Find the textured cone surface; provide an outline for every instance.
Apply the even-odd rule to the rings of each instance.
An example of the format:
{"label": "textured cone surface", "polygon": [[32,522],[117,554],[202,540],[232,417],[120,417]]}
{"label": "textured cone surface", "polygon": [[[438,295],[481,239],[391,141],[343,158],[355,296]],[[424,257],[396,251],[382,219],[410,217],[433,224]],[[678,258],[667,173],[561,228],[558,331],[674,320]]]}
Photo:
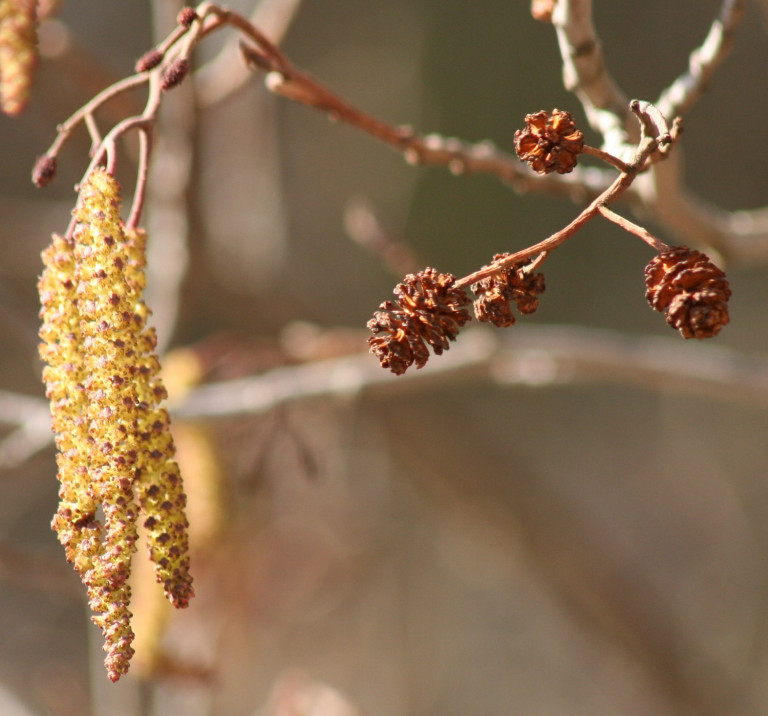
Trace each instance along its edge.
{"label": "textured cone surface", "polygon": [[582,152],[584,144],[582,132],[576,128],[571,115],[567,112],[555,109],[550,113],[543,110],[525,116],[526,127],[515,132],[515,146],[519,159],[529,164],[533,170],[540,174],[555,172],[563,174],[571,172],[576,165],[578,155]]}
{"label": "textured cone surface", "polygon": [[693,338],[702,339],[714,336],[729,322],[728,302],[731,293],[728,281],[723,271],[713,264],[704,253],[684,247],[676,247],[653,258],[645,270],[646,298],[653,309],[665,313],[667,323],[687,339]]}
{"label": "textured cone surface", "polygon": [[[533,313],[538,307],[539,300],[537,296],[545,290],[544,274],[526,271],[523,262],[504,268],[497,273],[472,285],[471,289],[478,297],[474,303],[475,314],[478,320],[492,323],[498,327],[507,327],[513,325],[516,321],[511,309],[511,304],[514,300],[519,312],[525,315]],[[505,253],[493,256],[494,262],[504,259],[510,255]]]}
{"label": "textured cone surface", "polygon": [[455,340],[460,328],[472,318],[465,307],[469,304],[469,298],[463,290],[454,287],[455,278],[450,274],[442,274],[432,267],[415,274],[408,274],[402,283],[394,289],[396,300],[383,302],[366,326],[375,334],[368,339],[370,350],[379,360],[383,366],[396,374],[402,374],[413,364],[420,368],[425,365],[429,357],[428,344],[438,355],[449,348],[449,342]]}

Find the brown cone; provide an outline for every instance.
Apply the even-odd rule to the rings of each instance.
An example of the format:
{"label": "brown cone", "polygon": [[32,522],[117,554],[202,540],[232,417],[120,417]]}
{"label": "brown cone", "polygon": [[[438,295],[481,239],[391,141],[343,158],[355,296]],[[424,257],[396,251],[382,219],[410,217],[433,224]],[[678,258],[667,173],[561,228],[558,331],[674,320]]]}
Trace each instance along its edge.
{"label": "brown cone", "polygon": [[455,339],[459,330],[471,317],[465,306],[470,302],[464,290],[452,287],[456,279],[450,274],[442,274],[432,267],[415,274],[408,274],[402,283],[395,288],[396,300],[383,302],[366,326],[375,334],[368,339],[371,352],[377,356],[382,366],[399,375],[404,373],[415,362],[418,369],[425,365],[429,357],[428,343],[438,355],[449,348],[449,342]]}
{"label": "brown cone", "polygon": [[724,272],[717,267],[701,252],[684,247],[676,247],[653,258],[645,270],[646,298],[653,309],[665,313],[668,324],[680,332],[683,337],[702,339],[717,335],[723,326],[729,322],[728,302],[731,292]]}
{"label": "brown cone", "polygon": [[[545,289],[544,275],[540,273],[532,273],[525,270],[525,264],[519,263],[502,269],[498,273],[472,285],[471,289],[478,297],[474,303],[475,314],[478,320],[492,323],[499,327],[508,327],[515,323],[516,319],[511,310],[511,302],[514,301],[519,312],[523,315],[533,313],[538,307],[538,297]],[[509,254],[504,253],[493,256],[493,262],[506,258]]]}
{"label": "brown cone", "polygon": [[582,152],[584,144],[582,132],[576,128],[573,119],[568,112],[555,109],[550,113],[543,110],[525,116],[526,128],[515,131],[515,147],[519,158],[530,165],[533,170],[540,174],[547,174],[555,171],[562,174],[571,172],[576,165],[578,155]]}

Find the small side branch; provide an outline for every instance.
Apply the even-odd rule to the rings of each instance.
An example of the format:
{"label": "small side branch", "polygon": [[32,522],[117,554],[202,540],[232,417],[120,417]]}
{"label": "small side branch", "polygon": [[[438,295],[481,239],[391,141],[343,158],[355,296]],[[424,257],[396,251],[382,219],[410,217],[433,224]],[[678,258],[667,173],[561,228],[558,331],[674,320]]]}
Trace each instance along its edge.
{"label": "small side branch", "polygon": [[689,111],[699,98],[717,69],[727,56],[732,48],[734,35],[743,17],[745,10],[744,0],[724,0],[719,17],[713,23],[707,36],[702,44],[691,53],[687,72],[678,77],[668,88],[663,91],[655,104],[665,116],[682,116]]}
{"label": "small side branch", "polygon": [[587,147],[586,153],[602,158],[615,166],[622,166],[622,172],[606,190],[596,198],[569,224],[542,241],[529,247],[498,259],[487,266],[455,281],[456,288],[465,288],[496,274],[503,269],[516,265],[542,253],[547,255],[574,235],[598,214],[602,214],[659,250],[665,250],[669,247],[638,226],[630,222],[624,227],[623,218],[607,209],[608,205],[618,200],[631,185],[639,173],[646,169],[654,153],[671,144],[676,134],[668,129],[666,121],[650,103],[633,100],[630,104],[631,111],[636,115],[642,127],[641,138],[631,163],[627,164],[604,152]]}
{"label": "small side branch", "polygon": [[637,136],[636,128],[627,109],[629,100],[622,92],[608,71],[602,51],[602,46],[592,20],[592,0],[558,0],[554,7],[552,21],[555,28],[563,64],[563,81],[566,89],[575,93],[582,104],[591,127],[603,137],[604,147],[613,154],[621,156],[626,154]]}
{"label": "small side branch", "polygon": [[647,243],[658,252],[661,253],[671,250],[669,246],[652,235],[644,228],[615,213],[604,204],[598,205],[598,211],[603,217],[616,224],[624,230],[637,236]]}

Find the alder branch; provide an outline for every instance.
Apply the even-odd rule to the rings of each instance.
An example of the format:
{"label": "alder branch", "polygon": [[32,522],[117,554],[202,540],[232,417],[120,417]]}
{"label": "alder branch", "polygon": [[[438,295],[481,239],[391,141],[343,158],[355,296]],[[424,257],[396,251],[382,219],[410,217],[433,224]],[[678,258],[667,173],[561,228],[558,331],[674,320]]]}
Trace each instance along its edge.
{"label": "alder branch", "polygon": [[[635,183],[627,194],[637,211],[654,218],[682,243],[687,245],[704,246],[735,263],[754,263],[768,261],[768,208],[733,212],[726,211],[698,197],[685,186],[682,170],[682,158],[679,149],[669,161],[658,164]],[[632,136],[625,109],[621,104],[623,94],[609,73],[601,49],[601,44],[592,21],[592,0],[558,0],[552,16],[563,61],[565,87],[574,91],[582,103],[591,125],[603,136],[604,148],[623,158],[628,152],[627,138]],[[656,105],[665,117],[681,116],[692,108],[731,49],[735,32],[744,14],[744,0],[723,0],[721,9],[702,44],[691,53],[688,70],[662,92]]]}
{"label": "alder branch", "polygon": [[641,138],[631,162],[626,163],[603,152],[587,146],[581,151],[605,159],[621,169],[621,173],[607,189],[587,206],[578,216],[562,229],[540,242],[496,260],[489,265],[458,280],[454,284],[456,288],[468,287],[499,272],[503,268],[514,266],[543,253],[542,259],[570,238],[597,215],[601,215],[643,240],[659,252],[668,251],[670,247],[653,236],[649,232],[607,209],[608,205],[618,200],[631,185],[639,173],[646,170],[656,152],[665,154],[679,135],[679,124],[675,123],[670,131],[664,117],[650,103],[633,100],[629,105],[630,109],[636,116],[641,126]]}
{"label": "alder branch", "polygon": [[[250,80],[251,74],[246,66],[242,63],[238,50],[239,39],[231,38],[216,56],[195,72],[196,97],[199,107],[209,107],[220,102],[233,95]],[[256,6],[250,17],[250,23],[262,29],[263,34],[271,39],[274,45],[279,45],[285,36],[301,6],[302,0],[261,0]]]}
{"label": "alder branch", "polygon": [[579,326],[518,326],[512,335],[501,337],[498,332],[480,328],[468,329],[457,344],[438,361],[433,361],[421,370],[407,373],[395,382],[368,354],[358,354],[307,364],[279,368],[253,377],[200,386],[171,408],[177,419],[221,418],[247,414],[263,414],[279,406],[300,401],[324,398],[348,399],[362,395],[390,397],[394,391],[431,388],[445,380],[483,380],[505,386],[531,386],[540,387],[588,382],[618,383],[693,395],[698,397],[761,406],[768,405],[768,358],[748,357],[725,347],[699,344],[692,346],[671,338],[631,335]]}
{"label": "alder branch", "polygon": [[610,182],[609,173],[597,168],[576,169],[570,175],[555,175],[539,176],[527,170],[514,155],[500,150],[489,140],[473,143],[432,133],[424,135],[416,133],[410,125],[391,125],[358,109],[294,65],[271,44],[261,41],[255,47],[241,42],[241,51],[245,60],[252,69],[266,72],[265,83],[268,89],[274,93],[321,111],[333,121],[341,121],[357,128],[390,146],[402,154],[409,164],[446,167],[455,175],[479,173],[494,175],[520,193],[544,193],[565,196],[581,201],[601,193]]}
{"label": "alder branch", "polygon": [[[431,389],[446,381],[477,380],[507,387],[544,387],[588,383],[608,383],[662,390],[713,400],[763,407],[768,406],[768,357],[750,356],[721,346],[683,343],[675,338],[640,336],[580,326],[520,326],[516,326],[513,334],[502,335],[497,331],[479,327],[467,329],[450,351],[421,370],[408,372],[395,382],[367,352],[275,369],[242,379],[202,385],[171,406],[174,419],[215,419],[267,413],[283,405],[317,399],[352,399],[363,395],[390,397],[397,390]],[[0,396],[4,422],[35,425],[35,431],[29,431],[25,450],[18,451],[16,460],[9,460],[0,442],[0,468],[15,467],[52,443],[47,402],[37,398],[4,392]]]}
{"label": "alder branch", "polygon": [[[567,197],[580,203],[592,199],[604,191],[611,181],[611,174],[599,167],[577,167],[571,174],[539,176],[520,165],[515,156],[499,149],[489,140],[473,143],[434,134],[419,135],[408,125],[390,125],[357,109],[292,64],[265,34],[243,15],[206,1],[195,9],[196,19],[188,26],[178,26],[137,62],[137,73],[114,84],[99,93],[58,127],[57,137],[35,167],[32,178],[39,187],[49,183],[55,174],[57,155],[79,125],[86,125],[92,141],[91,162],[84,176],[105,161],[113,168],[117,158],[116,143],[123,136],[133,130],[140,132],[140,165],[134,202],[129,215],[129,227],[138,224],[143,210],[147,171],[154,143],[153,135],[164,93],[184,78],[194,49],[203,38],[227,26],[237,30],[251,42],[247,45],[240,40],[242,54],[250,67],[266,71],[267,87],[274,92],[321,110],[332,119],[346,122],[368,133],[402,153],[409,163],[447,167],[455,174],[484,173],[496,176],[520,193],[544,193]],[[125,92],[143,87],[147,90],[146,105],[141,113],[122,120],[102,137],[93,114]],[[271,0],[262,9],[277,35],[286,30],[298,0]],[[206,106],[225,97],[224,87],[211,91],[211,83],[218,75],[217,65],[209,65],[200,71],[201,103]],[[167,83],[168,76],[181,67],[184,71],[174,83]]]}
{"label": "alder branch", "polygon": [[724,0],[719,16],[713,23],[707,36],[701,45],[690,54],[688,70],[680,76],[667,88],[662,92],[655,104],[665,116],[684,116],[698,100],[708,85],[714,73],[730,52],[732,48],[734,35],[744,15],[745,9],[744,0]]}
{"label": "alder branch", "polygon": [[620,89],[609,73],[603,56],[602,47],[592,20],[592,0],[558,0],[553,8],[552,21],[555,28],[563,64],[563,82],[566,89],[575,93],[584,108],[590,126],[603,137],[603,148],[620,157],[628,155],[637,136],[636,128],[627,109],[629,100]]}

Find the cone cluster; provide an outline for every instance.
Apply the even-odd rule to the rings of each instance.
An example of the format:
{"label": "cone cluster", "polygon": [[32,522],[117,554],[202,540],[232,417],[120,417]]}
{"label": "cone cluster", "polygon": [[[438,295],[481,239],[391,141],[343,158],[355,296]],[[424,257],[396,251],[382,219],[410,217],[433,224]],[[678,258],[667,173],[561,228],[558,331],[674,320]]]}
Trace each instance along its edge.
{"label": "cone cluster", "polygon": [[[510,308],[513,301],[519,312],[524,315],[532,314],[538,308],[539,300],[537,296],[545,290],[544,275],[527,270],[523,262],[502,269],[497,273],[472,285],[471,290],[478,296],[474,303],[475,317],[482,322],[489,322],[498,327],[510,327],[517,321]],[[493,256],[494,263],[509,256],[508,252]]]}
{"label": "cone cluster", "polygon": [[126,232],[120,219],[119,185],[106,171],[97,168],[81,186],[73,238],[54,237],[51,246],[43,252],[44,271],[39,283],[42,322],[40,354],[46,365],[42,374],[50,403],[57,447],[60,503],[52,525],[87,590],[93,618],[104,634],[108,676],[114,681],[127,671],[133,651],[129,608],[131,592],[128,580],[137,539],[137,521],[143,515],[158,580],[164,585],[167,597],[176,606],[186,606],[192,593],[189,571],[184,494],[176,463],[167,412],[159,406],[166,394],[160,379],[154,331],[146,325],[149,312],[141,297],[144,284],[144,236],[139,232]]}

